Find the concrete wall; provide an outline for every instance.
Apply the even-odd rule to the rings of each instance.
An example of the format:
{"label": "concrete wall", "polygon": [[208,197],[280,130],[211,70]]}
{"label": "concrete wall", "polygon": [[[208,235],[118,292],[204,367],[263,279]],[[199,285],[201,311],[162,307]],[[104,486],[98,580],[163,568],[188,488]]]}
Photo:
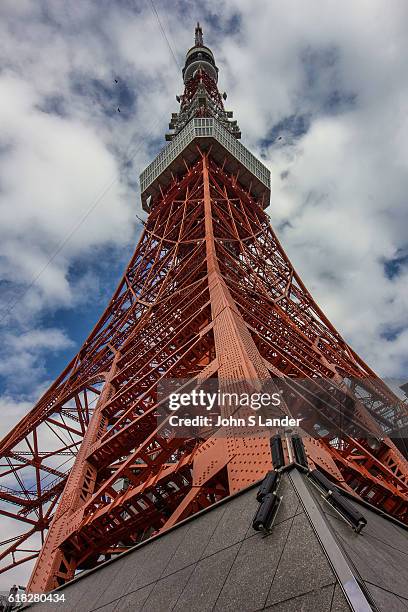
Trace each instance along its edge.
{"label": "concrete wall", "polygon": [[278,612],[299,610],[345,612],[349,609],[327,560],[315,536],[291,483],[286,478],[281,481],[280,492],[283,496],[272,535],[264,537],[251,528],[252,517],[257,507],[255,488],[235,497],[179,526],[167,534],[153,540],[80,579],[74,581],[59,591],[65,594],[66,604],[38,604],[28,608],[37,611],[54,609],[81,612],[99,610],[104,612],[128,610],[149,612],[224,610],[257,610],[265,608]]}
{"label": "concrete wall", "polygon": [[[369,523],[358,536],[323,500],[303,474],[296,472],[297,480],[289,474],[283,474],[279,489],[282,499],[271,534],[266,537],[252,529],[251,522],[258,505],[256,501],[256,486],[194,517],[159,537],[154,538],[94,571],[85,574],[57,591],[65,594],[66,604],[36,604],[27,608],[34,611],[53,610],[78,612],[103,611],[163,612],[174,611],[202,612],[209,610],[246,612],[265,609],[275,612],[347,612],[351,609],[338,580],[339,574],[331,557],[333,551],[322,548],[316,527],[317,521],[339,545],[337,555],[357,577],[366,597],[383,612],[408,612],[408,560],[407,531],[366,508],[359,507]],[[318,508],[319,520],[310,513],[310,503]]]}

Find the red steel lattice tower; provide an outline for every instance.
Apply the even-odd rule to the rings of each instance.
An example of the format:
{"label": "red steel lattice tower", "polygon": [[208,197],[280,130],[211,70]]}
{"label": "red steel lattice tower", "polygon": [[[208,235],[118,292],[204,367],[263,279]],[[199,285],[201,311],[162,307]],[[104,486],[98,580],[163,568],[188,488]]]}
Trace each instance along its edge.
{"label": "red steel lattice tower", "polygon": [[[167,145],[141,175],[142,205],[149,214],[136,250],[104,314],[76,356],[36,405],[1,442],[2,476],[0,513],[22,527],[17,535],[2,543],[3,571],[38,556],[28,589],[35,592],[45,592],[72,578],[77,570],[88,568],[263,477],[271,467],[270,436],[261,430],[247,437],[231,426],[225,436],[182,438],[171,434],[166,421],[157,421],[157,387],[165,378],[205,380],[215,378],[219,387],[244,385],[242,381],[293,380],[316,381],[329,408],[322,416],[329,419],[342,397],[352,397],[354,419],[373,433],[373,438],[354,435],[347,427],[341,438],[336,434],[303,439],[309,467],[318,467],[335,482],[400,519],[408,521],[408,471],[405,459],[386,434],[407,420],[407,408],[345,342],[321,311],[291,265],[269,222],[270,172],[239,141],[240,131],[217,88],[218,72],[212,51],[203,44],[202,31],[198,24],[194,46],[188,51],[183,71],[184,93],[179,97],[180,111],[172,115]],[[307,394],[298,387],[294,394],[297,403],[307,401]],[[41,551],[29,548],[30,538],[39,540]]]}

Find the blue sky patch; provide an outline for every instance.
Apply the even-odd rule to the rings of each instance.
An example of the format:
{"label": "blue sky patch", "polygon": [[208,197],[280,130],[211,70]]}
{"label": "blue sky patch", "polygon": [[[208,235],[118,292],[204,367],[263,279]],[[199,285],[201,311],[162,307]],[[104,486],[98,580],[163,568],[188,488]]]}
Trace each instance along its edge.
{"label": "blue sky patch", "polygon": [[404,266],[408,265],[408,253],[404,252],[400,249],[397,253],[395,257],[383,261],[384,272],[387,278],[393,279],[399,275],[401,271]]}

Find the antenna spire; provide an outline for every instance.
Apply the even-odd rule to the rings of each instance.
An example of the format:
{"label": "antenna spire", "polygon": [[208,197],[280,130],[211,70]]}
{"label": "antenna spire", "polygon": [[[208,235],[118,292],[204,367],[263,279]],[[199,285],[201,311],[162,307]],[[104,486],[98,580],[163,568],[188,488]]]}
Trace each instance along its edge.
{"label": "antenna spire", "polygon": [[203,34],[202,29],[199,23],[198,21],[195,30],[195,46],[203,46]]}

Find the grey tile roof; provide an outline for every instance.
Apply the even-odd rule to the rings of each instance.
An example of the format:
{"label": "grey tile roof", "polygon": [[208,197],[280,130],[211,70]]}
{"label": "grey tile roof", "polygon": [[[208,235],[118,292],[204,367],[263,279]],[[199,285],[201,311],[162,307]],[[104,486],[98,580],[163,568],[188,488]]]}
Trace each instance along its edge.
{"label": "grey tile roof", "polygon": [[[234,611],[247,612],[267,609],[276,612],[347,612],[351,608],[344,594],[347,590],[341,583],[342,577],[336,568],[343,564],[361,590],[360,596],[383,612],[408,611],[408,532],[402,527],[366,507],[354,502],[369,522],[359,536],[332,510],[304,475],[295,470],[283,474],[279,488],[282,499],[271,533],[265,537],[251,528],[251,521],[257,507],[255,486],[185,521],[168,532],[136,547],[127,553],[76,579],[58,590],[66,595],[66,603],[57,607],[60,612],[120,611],[125,610],[149,612],[189,611]],[[337,559],[331,558],[335,550],[325,550],[321,542],[337,542]],[[57,609],[51,605],[38,604],[27,607],[34,612]],[[320,539],[319,530],[324,529],[328,538]]]}

